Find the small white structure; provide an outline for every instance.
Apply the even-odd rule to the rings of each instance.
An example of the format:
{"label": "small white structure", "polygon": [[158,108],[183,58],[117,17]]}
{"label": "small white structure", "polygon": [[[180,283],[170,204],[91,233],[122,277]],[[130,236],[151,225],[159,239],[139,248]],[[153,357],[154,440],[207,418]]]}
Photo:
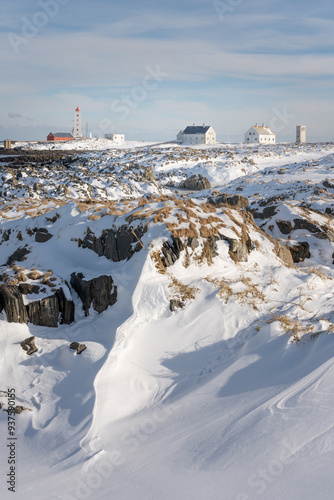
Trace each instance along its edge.
{"label": "small white structure", "polygon": [[302,125],[298,125],[296,128],[296,142],[299,143],[306,143],[306,126]]}
{"label": "small white structure", "polygon": [[204,124],[201,126],[196,126],[195,124],[192,126],[187,126],[184,130],[179,132],[177,136],[177,140],[184,144],[216,144],[216,134],[213,128]]}
{"label": "small white structure", "polygon": [[73,137],[76,138],[80,138],[82,137],[82,133],[81,128],[82,130],[81,116],[81,112],[79,108],[80,107],[77,107],[74,113],[74,120]]}
{"label": "small white structure", "polygon": [[124,142],[125,140],[125,135],[123,134],[105,134],[105,138],[113,141],[114,142]]}
{"label": "small white structure", "polygon": [[258,126],[258,124],[256,124],[248,130],[245,134],[245,143],[266,144],[276,144],[276,134],[268,127],[263,124],[262,126]]}

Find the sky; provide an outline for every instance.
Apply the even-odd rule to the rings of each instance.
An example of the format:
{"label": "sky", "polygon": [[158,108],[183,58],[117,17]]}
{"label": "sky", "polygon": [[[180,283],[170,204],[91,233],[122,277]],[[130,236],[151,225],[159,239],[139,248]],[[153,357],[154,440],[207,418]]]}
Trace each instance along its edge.
{"label": "sky", "polygon": [[120,2],[104,0],[2,0],[0,16],[0,140],[45,140],[49,132],[72,132],[73,114],[77,105],[81,109],[84,135],[88,132],[103,137],[107,133],[124,133],[127,140],[167,141],[176,139],[177,132],[194,123],[212,125],[220,142],[242,142],[246,131],[256,123],[269,125],[277,135],[277,142],[294,141],[296,125],[306,125],[309,142],[333,141],[334,92],[334,6],[331,0],[181,0],[172,0],[162,3],[151,0],[124,0]]}

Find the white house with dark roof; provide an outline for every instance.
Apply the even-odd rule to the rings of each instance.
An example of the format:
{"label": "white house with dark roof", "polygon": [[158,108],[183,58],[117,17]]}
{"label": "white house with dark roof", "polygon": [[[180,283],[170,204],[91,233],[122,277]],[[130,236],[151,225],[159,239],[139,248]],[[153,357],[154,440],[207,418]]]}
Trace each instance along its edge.
{"label": "white house with dark roof", "polygon": [[204,124],[201,126],[196,126],[195,124],[192,126],[187,126],[184,130],[179,132],[177,136],[177,140],[184,144],[190,144],[194,145],[199,144],[216,144],[216,134],[213,128]]}
{"label": "white house with dark roof", "polygon": [[276,144],[276,134],[268,127],[263,124],[262,126],[258,126],[258,124],[256,124],[248,130],[245,134],[245,143],[266,144]]}

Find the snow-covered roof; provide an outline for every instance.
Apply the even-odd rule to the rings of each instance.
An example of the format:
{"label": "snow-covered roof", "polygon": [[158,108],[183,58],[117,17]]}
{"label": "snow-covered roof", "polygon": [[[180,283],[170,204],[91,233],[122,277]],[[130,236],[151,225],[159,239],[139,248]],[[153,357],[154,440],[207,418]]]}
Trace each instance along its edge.
{"label": "snow-covered roof", "polygon": [[187,126],[185,130],[184,129],[183,134],[204,134],[209,130],[210,126]]}
{"label": "snow-covered roof", "polygon": [[262,125],[263,126],[259,126],[256,125],[251,128],[255,129],[259,134],[264,135],[276,135],[271,130],[269,127]]}

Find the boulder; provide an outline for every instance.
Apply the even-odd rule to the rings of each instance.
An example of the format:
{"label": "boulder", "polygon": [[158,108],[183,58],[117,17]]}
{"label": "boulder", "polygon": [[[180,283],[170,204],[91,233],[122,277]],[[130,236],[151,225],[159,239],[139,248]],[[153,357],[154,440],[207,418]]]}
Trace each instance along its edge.
{"label": "boulder", "polygon": [[43,243],[49,241],[52,237],[52,236],[48,231],[47,229],[43,228],[37,228],[35,232],[35,241],[41,243]]}
{"label": "boulder", "polygon": [[301,243],[291,246],[286,247],[288,248],[291,254],[294,263],[298,263],[303,261],[307,258],[310,258],[311,256],[309,244],[306,242],[301,242]]}
{"label": "boulder", "polygon": [[240,240],[232,238],[222,235],[222,239],[229,244],[229,253],[231,258],[236,262],[247,262],[249,253],[251,248],[251,241],[249,236],[245,243]]}
{"label": "boulder", "polygon": [[285,246],[274,240],[275,244],[275,250],[277,255],[283,263],[285,265],[288,267],[293,267],[293,259],[290,251],[288,247]]}
{"label": "boulder", "polygon": [[117,288],[114,284],[111,276],[103,275],[88,281],[84,280],[84,275],[81,273],[71,273],[71,285],[81,299],[86,317],[89,313],[89,308],[92,306],[94,310],[100,313],[107,309],[110,306],[116,303],[117,299]]}
{"label": "boulder", "polygon": [[290,221],[287,221],[277,220],[276,223],[281,233],[285,235],[290,234],[293,229],[293,227]]}
{"label": "boulder", "polygon": [[199,242],[198,242],[197,238],[193,237],[189,237],[187,242],[187,246],[188,246],[193,250],[194,250],[199,246]]}
{"label": "boulder", "polygon": [[224,204],[234,208],[241,209],[246,208],[249,204],[249,202],[247,198],[240,195],[233,195],[224,193],[220,193],[214,196],[210,196],[208,199],[208,202],[214,205],[217,205]]}
{"label": "boulder", "polygon": [[16,286],[6,285],[0,285],[0,312],[5,311],[7,318],[8,322],[25,323],[28,321],[28,317],[26,309],[24,305],[23,299],[22,295]]}
{"label": "boulder", "polygon": [[77,354],[81,354],[87,347],[85,344],[81,344],[77,342],[73,342],[70,344],[70,348],[77,351]]}
{"label": "boulder", "polygon": [[194,174],[179,184],[179,188],[194,191],[209,189],[211,188],[211,185],[208,179],[200,174]]}
{"label": "boulder", "polygon": [[30,355],[38,351],[34,341],[35,341],[35,336],[31,336],[33,337],[28,338],[21,342],[21,346],[26,352],[27,350],[27,355]]}

